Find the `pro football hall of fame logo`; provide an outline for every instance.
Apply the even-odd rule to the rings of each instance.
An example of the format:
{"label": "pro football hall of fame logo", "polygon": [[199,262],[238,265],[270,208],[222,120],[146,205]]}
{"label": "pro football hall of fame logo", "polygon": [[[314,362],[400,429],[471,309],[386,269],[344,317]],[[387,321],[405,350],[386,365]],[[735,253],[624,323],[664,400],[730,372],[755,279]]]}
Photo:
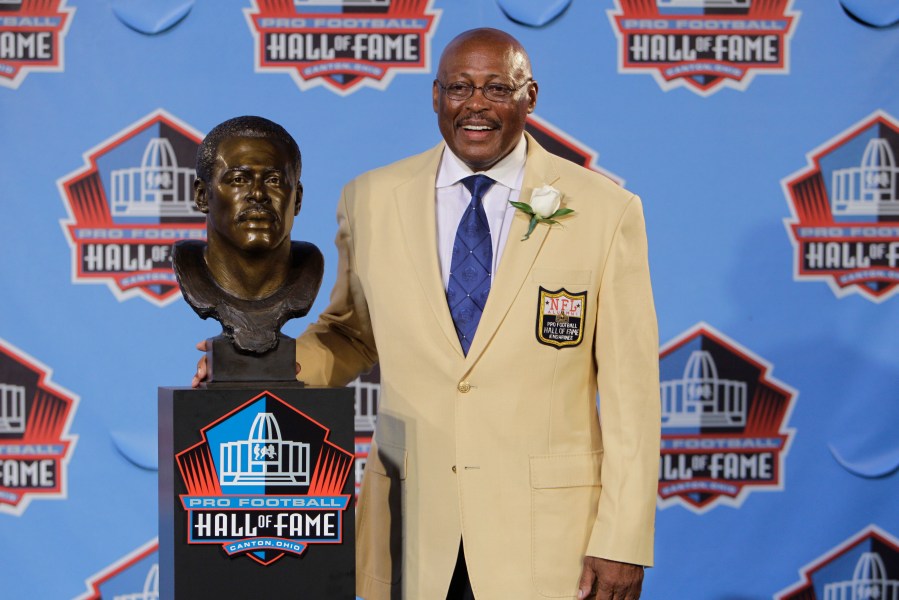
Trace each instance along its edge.
{"label": "pro football hall of fame logo", "polygon": [[751,491],[783,490],[785,460],[794,431],[785,427],[798,393],[772,377],[769,363],[706,324],[700,323],[665,345],[660,353],[662,435],[658,493],[660,508],[679,504],[697,513],[702,513],[719,504],[739,507]]}
{"label": "pro football hall of fame logo", "polygon": [[664,91],[683,86],[702,96],[708,96],[726,87],[744,91],[757,73],[789,73],[789,43],[799,18],[799,13],[790,11],[792,0],[616,0],[616,8],[607,12],[620,45],[618,67],[620,73],[650,73]]}
{"label": "pro football hall of fame logo", "polygon": [[808,166],[786,178],[782,183],[793,217],[784,221],[794,247],[794,280],[799,281],[826,281],[838,298],[855,292],[874,302],[882,302],[899,290],[899,167],[899,122],[887,113],[877,111],[807,154]]}
{"label": "pro football hall of fame logo", "polygon": [[38,71],[61,72],[64,68],[64,39],[68,31],[75,9],[66,7],[66,0],[0,0],[0,86],[17,89],[29,72]]}
{"label": "pro football hall of fame logo", "polygon": [[899,540],[875,525],[871,525],[800,569],[801,580],[776,594],[774,600],[891,600],[899,598]]}
{"label": "pro football hall of fame logo", "polygon": [[85,580],[86,592],[74,599],[76,600],[160,600],[159,581],[158,539],[153,539]]}
{"label": "pro football hall of fame logo", "polygon": [[228,556],[246,555],[263,565],[270,565],[287,554],[301,555],[313,544],[340,544],[343,540],[343,516],[352,496],[342,492],[353,467],[353,453],[328,442],[330,430],[270,393],[264,392],[202,429],[202,441],[176,455],[177,465],[188,494],[181,495],[182,508],[187,512],[187,544],[219,544]]}
{"label": "pro football hall of fame logo", "polygon": [[321,84],[340,95],[346,95],[366,86],[384,90],[397,72],[426,73],[430,72],[431,38],[441,12],[432,8],[432,0],[253,0],[252,7],[244,10],[255,44],[255,67],[257,72],[285,72],[290,74],[302,91]]}
{"label": "pro football hall of fame logo", "polygon": [[72,279],[74,283],[105,283],[120,301],[136,295],[161,306],[181,296],[171,263],[171,245],[181,239],[205,239],[205,215],[195,208],[192,195],[196,154],[202,135],[191,127],[160,109],[126,128],[84,153],[84,166],[60,179],[57,183],[69,216],[61,224],[72,251]]}
{"label": "pro football hall of fame logo", "polygon": [[78,402],[78,397],[52,382],[50,369],[25,353],[0,339],[0,513],[22,515],[32,499],[65,499],[67,495],[67,466],[78,437],[68,433]]}

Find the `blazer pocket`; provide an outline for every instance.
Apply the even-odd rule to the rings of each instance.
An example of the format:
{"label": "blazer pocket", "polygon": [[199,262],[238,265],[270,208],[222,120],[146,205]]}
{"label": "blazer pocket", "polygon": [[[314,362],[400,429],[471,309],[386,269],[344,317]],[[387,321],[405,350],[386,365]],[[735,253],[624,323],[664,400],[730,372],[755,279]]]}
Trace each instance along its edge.
{"label": "blazer pocket", "polygon": [[357,568],[366,575],[382,583],[395,584],[400,581],[403,561],[402,550],[403,515],[405,508],[405,487],[407,455],[406,449],[391,445],[374,443],[371,448],[357,506],[358,514],[356,526],[356,556]]}
{"label": "blazer pocket", "polygon": [[532,556],[532,575],[534,586],[541,596],[552,598],[576,598],[578,578],[581,572],[584,554],[595,520],[601,488],[600,478],[602,451],[581,454],[532,456],[530,460]]}
{"label": "blazer pocket", "polygon": [[531,281],[539,283],[555,283],[569,285],[586,285],[590,283],[592,272],[588,270],[573,270],[551,269],[535,269],[531,271]]}

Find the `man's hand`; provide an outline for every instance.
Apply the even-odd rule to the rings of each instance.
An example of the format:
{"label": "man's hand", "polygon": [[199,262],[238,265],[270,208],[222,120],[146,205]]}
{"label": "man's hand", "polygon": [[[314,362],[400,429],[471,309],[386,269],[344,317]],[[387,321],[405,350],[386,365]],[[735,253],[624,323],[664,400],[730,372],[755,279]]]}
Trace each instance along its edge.
{"label": "man's hand", "polygon": [[[207,345],[206,339],[196,344],[196,349],[204,353],[202,357],[198,361],[196,370],[192,379],[191,386],[194,388],[198,388],[201,383],[205,382],[208,376],[207,359],[206,357]],[[296,363],[296,374],[299,375],[300,371],[300,367],[299,363]]]}
{"label": "man's hand", "polygon": [[638,600],[641,593],[644,571],[642,566],[608,560],[596,557],[586,556],[581,577],[579,582],[578,599],[583,600],[589,598],[597,600]]}
{"label": "man's hand", "polygon": [[205,381],[208,375],[207,370],[207,361],[206,357],[207,343],[205,339],[196,345],[196,349],[204,353],[202,357],[198,361],[196,370],[192,380],[191,385],[193,388],[197,388],[201,383]]}

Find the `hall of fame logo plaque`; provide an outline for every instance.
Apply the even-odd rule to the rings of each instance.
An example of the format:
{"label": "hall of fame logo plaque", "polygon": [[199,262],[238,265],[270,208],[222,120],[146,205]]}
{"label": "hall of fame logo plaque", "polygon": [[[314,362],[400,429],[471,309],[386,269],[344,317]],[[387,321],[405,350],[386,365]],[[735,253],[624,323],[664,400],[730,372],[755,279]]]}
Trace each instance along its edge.
{"label": "hall of fame logo plaque", "polygon": [[65,499],[67,495],[68,465],[77,437],[68,433],[79,399],[72,393],[51,382],[51,370],[29,355],[0,339],[0,513],[22,515],[32,499]]}
{"label": "hall of fame logo plaque", "polygon": [[58,180],[58,187],[69,216],[60,222],[72,251],[72,281],[77,284],[104,283],[120,301],[137,295],[161,307],[181,296],[171,263],[171,248],[174,241],[186,239],[206,240],[205,215],[197,210],[193,201],[194,165],[202,134],[160,108],[84,153],[84,166]]}
{"label": "hall of fame logo plaque", "polygon": [[66,6],[66,0],[0,0],[0,86],[17,89],[28,73],[41,71],[48,72],[60,72],[64,70],[64,40],[76,9]]}
{"label": "hall of fame logo plaque", "polygon": [[346,95],[366,86],[381,90],[385,89],[397,73],[430,73],[431,39],[441,12],[432,8],[433,0],[292,0],[253,0],[252,7],[244,10],[255,44],[254,64],[257,72],[281,72],[290,74],[302,91],[321,85],[340,95]]}
{"label": "hall of fame logo plaque", "polygon": [[660,385],[662,428],[658,499],[661,508],[677,504],[701,514],[720,504],[739,507],[751,491],[778,491],[783,489],[785,460],[794,431],[785,427],[797,396],[796,391],[771,376],[772,366],[766,361],[705,323],[700,323],[662,347],[660,354]]}
{"label": "hall of fame logo plaque", "polygon": [[882,302],[899,291],[899,128],[899,121],[883,111],[877,111],[824,143],[807,154],[808,166],[781,181],[793,216],[784,221],[794,248],[794,281],[825,281],[839,298],[856,292],[872,302]]}
{"label": "hall of fame logo plaque", "polygon": [[790,10],[793,0],[616,0],[616,8],[607,12],[619,42],[618,72],[624,73],[651,74],[664,91],[683,86],[702,96],[708,96],[726,87],[744,91],[756,74],[789,74],[789,51],[790,41],[800,14]]}
{"label": "hall of fame logo plaque", "polygon": [[177,454],[176,459],[187,493],[179,497],[188,520],[187,544],[218,544],[228,556],[246,555],[262,565],[272,564],[286,554],[301,555],[313,544],[343,544],[343,514],[352,498],[342,492],[353,467],[353,453],[328,442],[330,430],[270,393],[264,392],[202,429],[203,441]]}

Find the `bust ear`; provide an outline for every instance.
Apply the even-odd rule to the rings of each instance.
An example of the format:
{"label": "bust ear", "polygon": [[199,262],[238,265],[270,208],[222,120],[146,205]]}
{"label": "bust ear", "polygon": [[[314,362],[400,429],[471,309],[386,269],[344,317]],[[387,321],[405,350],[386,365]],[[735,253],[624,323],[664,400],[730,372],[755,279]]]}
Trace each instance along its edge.
{"label": "bust ear", "polygon": [[209,213],[206,185],[200,178],[196,178],[193,185],[194,189],[194,193],[193,193],[195,205],[199,211],[205,214]]}
{"label": "bust ear", "polygon": [[297,185],[295,203],[295,209],[294,216],[298,215],[301,207],[303,195],[303,187],[301,182],[298,182]]}

